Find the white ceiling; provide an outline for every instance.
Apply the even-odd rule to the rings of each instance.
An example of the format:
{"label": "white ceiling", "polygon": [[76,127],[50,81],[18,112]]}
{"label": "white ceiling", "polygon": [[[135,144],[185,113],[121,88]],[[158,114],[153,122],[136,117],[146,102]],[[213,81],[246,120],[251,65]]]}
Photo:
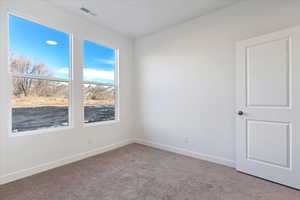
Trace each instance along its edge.
{"label": "white ceiling", "polygon": [[[71,11],[88,18],[99,24],[107,26],[114,30],[131,37],[140,37],[157,31],[172,25],[181,23],[193,18],[200,16],[221,8],[228,6],[242,0],[48,0],[58,6]],[[85,15],[79,10],[82,5],[98,15],[94,17]]]}

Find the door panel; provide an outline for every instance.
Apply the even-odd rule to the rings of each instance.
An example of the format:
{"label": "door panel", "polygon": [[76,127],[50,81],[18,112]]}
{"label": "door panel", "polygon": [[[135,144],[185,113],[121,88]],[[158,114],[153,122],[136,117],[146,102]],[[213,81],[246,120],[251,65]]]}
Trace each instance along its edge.
{"label": "door panel", "polygon": [[236,71],[237,89],[237,111],[241,111],[236,119],[236,162],[236,169],[243,172],[299,189],[300,189],[300,55],[300,28],[298,27],[239,42],[237,45],[237,67]]}
{"label": "door panel", "polygon": [[284,167],[289,168],[290,166],[290,150],[289,152],[290,144],[289,140],[290,136],[290,124],[281,122],[258,121],[254,120],[247,120],[247,159],[250,160],[261,162],[264,164],[268,164],[276,166]]}
{"label": "door panel", "polygon": [[277,40],[271,41],[266,43],[258,44],[254,46],[247,47],[246,51],[247,51],[246,57],[247,65],[246,74],[247,72],[247,83],[246,88],[248,92],[247,97],[247,102],[248,106],[263,106],[261,107],[269,106],[273,106],[284,107],[289,106],[289,69],[290,65],[289,56],[289,38]]}

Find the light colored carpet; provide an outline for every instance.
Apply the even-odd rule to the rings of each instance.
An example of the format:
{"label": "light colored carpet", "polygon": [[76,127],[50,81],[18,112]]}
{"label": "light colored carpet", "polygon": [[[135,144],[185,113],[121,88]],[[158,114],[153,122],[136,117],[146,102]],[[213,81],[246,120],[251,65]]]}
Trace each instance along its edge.
{"label": "light colored carpet", "polygon": [[114,151],[109,152],[72,164],[40,174],[12,183],[0,186],[0,199],[3,200],[300,200],[300,191],[295,190],[247,175],[239,173],[232,169],[215,164],[159,150],[136,144],[132,144]]}

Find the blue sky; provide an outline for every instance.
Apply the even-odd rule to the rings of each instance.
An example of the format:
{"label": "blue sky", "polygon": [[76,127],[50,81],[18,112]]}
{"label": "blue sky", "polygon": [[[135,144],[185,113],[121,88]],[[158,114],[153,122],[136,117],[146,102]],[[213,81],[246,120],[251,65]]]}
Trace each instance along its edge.
{"label": "blue sky", "polygon": [[[69,62],[69,35],[59,31],[34,23],[12,15],[9,18],[9,47],[15,56],[26,56],[34,62],[41,62],[45,64],[55,77],[62,78],[67,78],[69,74],[68,72]],[[84,54],[83,52],[84,60],[84,81],[92,81],[108,83],[113,83],[114,79],[115,55],[115,50],[88,41],[84,41]]]}
{"label": "blue sky", "polygon": [[83,45],[84,45],[84,78],[85,81],[95,81],[108,82],[112,83],[114,79],[115,57],[115,50],[104,46],[101,46],[95,43],[85,40]]}

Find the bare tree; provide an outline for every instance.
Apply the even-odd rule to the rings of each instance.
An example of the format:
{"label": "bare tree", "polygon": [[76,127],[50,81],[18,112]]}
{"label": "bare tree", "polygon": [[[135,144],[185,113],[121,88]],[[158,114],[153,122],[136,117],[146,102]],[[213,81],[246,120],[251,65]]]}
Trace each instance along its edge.
{"label": "bare tree", "polygon": [[[67,99],[69,94],[68,91],[68,83],[45,80],[36,79],[32,78],[23,78],[17,77],[13,79],[13,93],[14,97],[18,97],[19,99],[23,97],[54,97],[63,98]],[[10,56],[10,66],[11,72],[15,74],[51,77],[52,74],[45,64],[41,63],[33,63],[29,58],[25,57],[17,57],[12,54]],[[93,104],[107,104],[111,105],[114,104],[115,92],[113,85],[104,85],[86,84],[84,88],[85,100],[89,101]]]}
{"label": "bare tree", "polygon": [[[21,74],[33,75],[46,76],[51,76],[51,73],[46,66],[42,63],[34,63],[29,59],[25,57],[20,57],[16,58],[12,53],[10,56],[10,69],[12,73]],[[24,96],[28,96],[32,87],[32,84],[33,80],[28,78],[15,78],[14,81],[14,91],[13,91],[15,96],[19,96],[23,94]],[[34,81],[39,83],[37,84],[43,84],[41,83],[46,81],[36,81]]]}
{"label": "bare tree", "polygon": [[85,87],[85,95],[87,99],[96,100],[105,100],[114,99],[114,92],[112,88],[111,87],[99,86],[91,85],[87,85],[89,86]]}
{"label": "bare tree", "polygon": [[37,75],[46,76],[50,76],[52,75],[48,68],[42,63],[32,63],[32,61],[26,57],[17,57],[19,58],[14,57],[10,59],[10,66],[11,72],[16,73],[22,74]]}

